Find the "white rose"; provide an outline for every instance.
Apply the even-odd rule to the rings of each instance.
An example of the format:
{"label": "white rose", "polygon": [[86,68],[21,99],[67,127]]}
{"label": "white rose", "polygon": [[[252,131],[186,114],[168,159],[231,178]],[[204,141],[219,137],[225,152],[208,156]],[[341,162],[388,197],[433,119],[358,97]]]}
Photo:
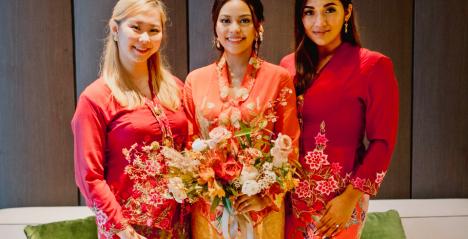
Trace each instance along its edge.
{"label": "white rose", "polygon": [[260,186],[256,181],[252,180],[247,180],[249,181],[244,182],[242,186],[242,193],[247,194],[245,195],[251,196],[255,195],[259,193],[261,189],[260,190]]}
{"label": "white rose", "polygon": [[208,145],[204,140],[200,139],[197,139],[192,143],[192,147],[193,151],[198,152],[199,152],[203,151],[207,149]]}
{"label": "white rose", "polygon": [[287,135],[284,135],[280,133],[277,138],[274,142],[274,146],[270,151],[270,152],[273,157],[273,166],[276,167],[281,167],[283,164],[288,162],[288,157],[292,150],[292,142],[291,138]]}
{"label": "white rose", "polygon": [[259,172],[255,167],[251,166],[244,166],[241,173],[240,178],[240,183],[243,184],[247,181],[251,180],[255,180],[258,177],[259,173]]}
{"label": "white rose", "polygon": [[272,161],[273,166],[277,168],[282,166],[284,164],[288,162],[288,154],[290,153],[285,153],[280,150],[279,148],[275,147],[271,149],[270,152],[273,158],[273,163]]}
{"label": "white rose", "polygon": [[184,184],[181,178],[177,177],[173,177],[175,178],[169,178],[168,183],[168,189],[174,198],[178,203],[182,203],[187,197],[187,195],[184,189]]}
{"label": "white rose", "polygon": [[280,149],[285,152],[288,151],[288,153],[291,151],[292,147],[292,140],[288,135],[284,135],[280,133],[279,134],[277,138],[274,142],[274,147],[276,147]]}

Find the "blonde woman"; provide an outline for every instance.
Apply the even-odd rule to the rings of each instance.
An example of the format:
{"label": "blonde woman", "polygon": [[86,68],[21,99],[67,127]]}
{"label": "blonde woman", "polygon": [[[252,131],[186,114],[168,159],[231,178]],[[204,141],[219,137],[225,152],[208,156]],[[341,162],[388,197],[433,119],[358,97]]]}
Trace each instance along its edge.
{"label": "blonde woman", "polygon": [[109,24],[109,33],[102,59],[101,76],[86,88],[80,97],[72,122],[75,150],[75,176],[77,184],[89,205],[95,212],[99,238],[179,238],[185,235],[184,211],[176,201],[167,198],[167,186],[157,165],[148,163],[145,159],[156,156],[150,154],[148,150],[156,148],[160,145],[166,145],[181,149],[187,137],[187,120],[181,102],[181,90],[184,85],[163,66],[159,50],[164,36],[166,17],[165,7],[160,0],[121,0],[116,3]]}

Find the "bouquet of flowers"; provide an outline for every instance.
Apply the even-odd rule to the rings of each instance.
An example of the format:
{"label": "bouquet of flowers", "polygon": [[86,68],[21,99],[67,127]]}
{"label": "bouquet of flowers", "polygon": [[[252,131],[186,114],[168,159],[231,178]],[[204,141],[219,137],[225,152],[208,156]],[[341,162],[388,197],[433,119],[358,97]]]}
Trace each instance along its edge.
{"label": "bouquet of flowers", "polygon": [[[218,210],[218,221],[222,226],[222,233],[227,238],[234,238],[241,228],[245,228],[246,238],[253,238],[253,226],[249,215],[237,215],[233,214],[232,200],[242,193],[249,196],[263,194],[273,199],[278,195],[294,188],[297,182],[294,176],[294,168],[288,163],[288,156],[293,151],[291,138],[287,135],[279,134],[274,140],[268,135],[262,134],[264,124],[257,128],[249,128],[243,125],[237,130],[220,126],[210,130],[208,139],[198,139],[193,142],[191,150],[187,150],[181,153],[171,148],[165,147],[160,152],[168,159],[167,163],[169,170],[168,189],[172,196],[180,203],[186,200],[191,203],[201,199],[211,203],[211,212]],[[223,208],[220,215],[218,206],[222,204]]]}
{"label": "bouquet of flowers", "polygon": [[260,134],[259,129],[242,127],[238,130],[231,130],[223,126],[218,126],[209,132],[210,139],[198,139],[193,142],[192,149],[181,153],[171,148],[164,147],[161,152],[168,160],[169,174],[168,185],[169,191],[179,203],[186,199],[192,203],[202,198],[210,202],[213,210],[222,200],[225,207],[231,208],[230,198],[242,194],[252,196],[261,193],[272,195],[291,190],[295,185],[297,180],[293,178],[293,169],[288,162],[288,157],[292,150],[292,142],[290,136],[279,134],[275,140],[271,140],[271,137]]}
{"label": "bouquet of flowers", "polygon": [[[178,203],[186,199],[191,203],[201,199],[211,202],[213,210],[221,201],[226,208],[231,208],[230,199],[240,194],[251,196],[259,194],[274,195],[289,191],[297,185],[298,180],[293,177],[295,168],[290,163],[289,156],[294,151],[290,136],[279,133],[277,136],[271,129],[273,124],[277,121],[276,106],[282,107],[287,105],[287,98],[293,91],[288,88],[282,88],[278,98],[267,103],[264,112],[258,103],[248,103],[247,107],[251,113],[251,118],[242,117],[240,109],[236,107],[230,107],[221,112],[216,122],[212,124],[202,117],[199,119],[202,125],[212,125],[216,127],[210,129],[205,127],[201,130],[204,137],[195,140],[192,144],[191,150],[180,152],[169,147],[163,147],[161,153],[166,157],[169,170],[168,185],[169,191]],[[256,107],[260,113],[253,113]]]}
{"label": "bouquet of flowers", "polygon": [[[272,125],[277,119],[274,108],[276,103],[283,104],[285,96],[267,104],[267,110],[249,120],[242,120],[240,110],[234,107],[228,109],[226,115],[222,112],[219,116],[217,126],[208,131],[203,138],[196,139],[191,145],[191,149],[180,152],[169,147],[163,147],[161,153],[165,156],[167,165],[169,169],[168,180],[168,189],[171,195],[179,202],[188,201],[190,204],[202,199],[211,205],[211,210],[218,222],[215,227],[221,230],[218,225],[222,225],[222,232],[225,237],[233,238],[238,230],[233,228],[246,228],[246,235],[253,235],[253,228],[249,214],[239,215],[233,213],[232,201],[239,195],[260,195],[269,197],[275,204],[281,201],[276,196],[291,190],[298,184],[298,180],[294,178],[295,168],[290,163],[291,154],[294,150],[292,140],[288,135],[276,134],[270,130]],[[282,95],[288,94],[285,89]]]}

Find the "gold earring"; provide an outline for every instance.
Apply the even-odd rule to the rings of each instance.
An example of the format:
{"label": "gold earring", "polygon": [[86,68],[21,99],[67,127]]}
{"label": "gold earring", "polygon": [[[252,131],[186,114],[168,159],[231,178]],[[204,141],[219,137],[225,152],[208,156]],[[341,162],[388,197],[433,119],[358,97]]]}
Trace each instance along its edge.
{"label": "gold earring", "polygon": [[348,21],[345,21],[345,34],[349,33],[348,32]]}
{"label": "gold earring", "polygon": [[214,45],[217,49],[221,49],[221,46],[219,41],[215,36],[213,39],[213,43]]}
{"label": "gold earring", "polygon": [[258,37],[255,39],[254,46],[254,52],[257,57],[259,54],[260,43],[261,43],[260,37]]}

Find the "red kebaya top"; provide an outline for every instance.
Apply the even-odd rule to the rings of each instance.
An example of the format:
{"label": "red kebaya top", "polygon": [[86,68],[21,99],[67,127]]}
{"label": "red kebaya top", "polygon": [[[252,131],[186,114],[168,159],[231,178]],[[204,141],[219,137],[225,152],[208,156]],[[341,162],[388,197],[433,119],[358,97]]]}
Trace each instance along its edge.
{"label": "red kebaya top", "polygon": [[[148,180],[152,187],[161,189],[158,195],[151,194],[151,213],[155,217],[145,217],[145,205],[129,206],[129,200],[145,193],[142,188],[139,193],[129,175],[125,170],[130,162],[123,153],[131,148],[136,149],[145,145],[149,145],[154,141],[161,142],[161,125],[150,108],[151,104],[159,105],[156,96],[149,104],[130,110],[121,106],[113,96],[102,77],[88,86],[81,95],[71,124],[74,135],[75,159],[75,176],[76,182],[88,205],[93,208],[96,214],[100,238],[118,238],[115,233],[120,230],[128,223],[135,224],[134,218],[144,217],[146,229],[154,228],[172,231],[180,206],[173,199],[169,199],[165,193],[166,183]],[[175,148],[181,148],[186,141],[188,130],[186,117],[182,106],[175,112],[162,107],[166,115],[174,140]],[[181,91],[183,87],[183,83],[176,79]]]}
{"label": "red kebaya top", "polygon": [[[288,215],[287,238],[319,238],[315,234],[317,223],[324,214],[327,203],[342,193],[349,184],[367,194],[372,195],[376,194],[387,171],[396,139],[398,116],[398,87],[391,60],[382,54],[343,43],[336,51],[329,62],[315,78],[313,83],[302,96],[298,96],[298,109],[302,122],[300,160],[303,170],[301,181],[291,196],[292,215]],[[356,238],[364,221],[367,202],[366,196],[356,206],[351,218],[346,225],[346,230],[340,231],[339,238]],[[291,54],[282,59],[281,65],[289,70],[295,76],[295,55]],[[369,142],[366,148],[364,143],[365,136]]]}
{"label": "red kebaya top", "polygon": [[[343,187],[350,183],[356,188],[370,195],[376,194],[389,165],[396,138],[398,119],[398,87],[391,60],[382,54],[348,44],[344,42],[336,51],[332,58],[319,74],[309,89],[304,93],[302,106],[298,110],[302,114],[303,128],[301,135],[302,140],[301,163],[307,169],[325,166],[334,167],[339,174],[340,178],[335,178],[336,181],[344,180]],[[299,187],[297,191],[308,190],[313,194],[327,194],[328,199],[345,188],[336,188],[325,191],[310,187],[303,188]],[[295,75],[294,55],[290,54],[282,59],[281,65]],[[319,156],[314,150],[319,143],[327,146],[323,151],[324,156]],[[368,139],[369,145],[365,148],[364,137]]]}

